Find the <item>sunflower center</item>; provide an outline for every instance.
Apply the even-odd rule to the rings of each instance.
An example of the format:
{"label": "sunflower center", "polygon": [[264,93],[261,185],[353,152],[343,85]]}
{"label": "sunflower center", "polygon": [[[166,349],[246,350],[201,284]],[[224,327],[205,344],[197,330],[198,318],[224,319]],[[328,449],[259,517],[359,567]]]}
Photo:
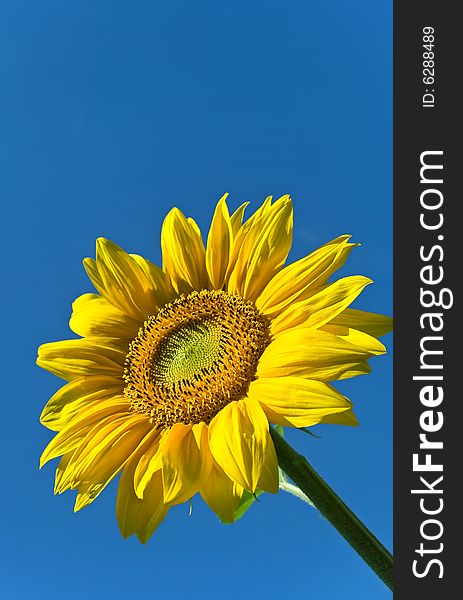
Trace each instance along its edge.
{"label": "sunflower center", "polygon": [[252,303],[224,292],[203,290],[179,298],[162,308],[147,320],[130,346],[126,361],[124,376],[126,383],[124,393],[130,400],[133,411],[149,414],[155,424],[165,428],[177,423],[191,423],[208,422],[229,402],[243,398],[246,394],[250,383],[255,377],[259,359],[270,341],[269,322]]}
{"label": "sunflower center", "polygon": [[205,370],[211,370],[220,358],[222,332],[219,320],[213,317],[207,317],[202,320],[185,324],[167,335],[160,344],[158,351],[153,360],[152,369],[153,378],[160,383],[174,384],[187,379],[191,379],[200,374]]}

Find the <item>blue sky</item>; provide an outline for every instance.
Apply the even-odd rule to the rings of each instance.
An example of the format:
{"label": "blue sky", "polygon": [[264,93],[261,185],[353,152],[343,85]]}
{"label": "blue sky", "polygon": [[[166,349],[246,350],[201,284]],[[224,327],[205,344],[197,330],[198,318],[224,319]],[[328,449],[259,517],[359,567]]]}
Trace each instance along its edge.
{"label": "blue sky", "polygon": [[[115,484],[81,514],[73,515],[73,492],[53,497],[53,463],[38,471],[38,457],[52,434],[37,422],[43,405],[61,383],[34,365],[37,344],[73,336],[67,327],[72,299],[92,290],[81,265],[82,257],[94,255],[95,238],[103,234],[129,250],[160,262],[159,232],[163,217],[174,204],[196,219],[205,231],[216,201],[227,190],[232,208],[249,199],[254,207],[270,194],[291,193],[295,205],[294,260],[343,232],[362,243],[342,270],[343,274],[363,274],[375,279],[355,305],[360,308],[391,314],[392,266],[392,2],[359,1],[179,2],[42,1],[4,0],[0,6],[0,195],[2,202],[3,337],[4,425],[1,437],[2,465],[0,580],[6,598],[124,598],[130,596],[235,600],[252,597],[378,600],[391,597],[385,587],[324,519],[289,495],[264,496],[239,523],[226,527],[198,500],[190,517],[186,506],[176,507],[146,546],[120,537],[115,520]],[[392,540],[392,368],[390,355],[372,361],[373,374],[337,385],[354,402],[361,427],[354,429],[318,426],[319,440],[293,431],[287,437],[388,547]]]}

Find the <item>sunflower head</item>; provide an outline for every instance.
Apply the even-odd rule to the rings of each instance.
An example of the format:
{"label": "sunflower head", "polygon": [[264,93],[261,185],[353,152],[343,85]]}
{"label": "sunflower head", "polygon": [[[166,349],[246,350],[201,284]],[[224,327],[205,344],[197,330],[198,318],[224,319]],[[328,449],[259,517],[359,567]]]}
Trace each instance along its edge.
{"label": "sunflower head", "polygon": [[238,296],[215,290],[192,291],[188,296],[181,296],[161,309],[147,320],[129,347],[124,374],[126,385],[124,392],[135,411],[147,414],[151,417],[154,425],[160,427],[171,427],[177,423],[192,424],[204,422],[208,424],[219,411],[232,401],[238,401],[246,397],[250,384],[255,378],[259,359],[270,341],[270,324],[268,319],[258,311],[254,305]]}
{"label": "sunflower head", "polygon": [[96,259],[84,259],[84,265],[97,293],[85,293],[74,302],[70,326],[78,338],[41,345],[37,364],[67,381],[51,398],[42,412],[41,422],[57,433],[42,454],[41,464],[59,456],[54,492],[77,489],[76,511],[92,502],[113,478],[120,474],[116,509],[122,535],[136,535],[145,543],[172,506],[189,500],[198,493],[223,522],[233,522],[243,511],[251,495],[259,491],[278,492],[278,466],[269,426],[306,427],[319,423],[356,424],[351,402],[334,388],[331,382],[369,372],[368,359],[386,351],[377,338],[391,329],[389,318],[348,307],[372,280],[358,275],[330,281],[331,276],[343,265],[354,246],[347,235],[339,236],[296,262],[285,265],[292,241],[292,205],[289,197],[267,198],[251,217],[244,220],[245,203],[230,215],[224,195],[217,204],[205,244],[195,221],[174,208],[166,217],[161,232],[162,268],[137,254],[128,254],[110,240],[97,239]]}

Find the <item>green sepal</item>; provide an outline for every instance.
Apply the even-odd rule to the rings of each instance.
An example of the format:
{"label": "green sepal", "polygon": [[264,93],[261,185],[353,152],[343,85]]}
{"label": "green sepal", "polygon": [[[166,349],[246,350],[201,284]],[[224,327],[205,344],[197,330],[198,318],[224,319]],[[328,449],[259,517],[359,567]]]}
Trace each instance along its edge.
{"label": "green sepal", "polygon": [[245,490],[242,497],[239,505],[237,509],[234,514],[234,521],[239,520],[247,511],[263,492],[264,491],[256,489],[255,495]]}
{"label": "green sepal", "polygon": [[284,430],[283,426],[276,424],[272,424],[273,429],[283,438],[284,438]]}
{"label": "green sepal", "polygon": [[319,439],[322,437],[318,435],[312,432],[312,431],[305,427],[301,427],[303,428],[298,428],[298,430],[303,432],[317,439]]}

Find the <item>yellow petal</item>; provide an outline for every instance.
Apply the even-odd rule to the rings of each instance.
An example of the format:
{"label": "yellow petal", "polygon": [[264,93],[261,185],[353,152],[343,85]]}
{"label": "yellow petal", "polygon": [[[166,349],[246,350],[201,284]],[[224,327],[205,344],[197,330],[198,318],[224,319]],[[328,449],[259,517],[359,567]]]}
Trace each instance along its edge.
{"label": "yellow petal", "polygon": [[355,300],[365,287],[370,284],[372,280],[362,276],[351,276],[339,280],[325,287],[308,298],[290,305],[273,320],[271,328],[272,334],[275,335],[283,331],[302,324],[307,328],[316,328],[320,327],[335,317]]}
{"label": "yellow petal", "polygon": [[83,440],[72,459],[73,467],[73,484],[78,485],[88,482],[95,484],[105,483],[111,477],[116,475],[136,448],[152,427],[147,416],[132,413],[114,419],[110,422],[89,432]]}
{"label": "yellow petal", "polygon": [[[154,306],[160,308],[175,299],[176,294],[171,286],[169,278],[159,267],[150,261],[143,257],[135,254],[129,254],[136,262],[146,277],[147,285]],[[153,314],[154,311],[150,313],[148,314]]]}
{"label": "yellow petal", "polygon": [[[96,261],[92,258],[84,258],[82,262],[85,270],[90,280],[95,288],[101,295],[106,296],[106,290],[99,272]],[[110,299],[108,300],[112,303]]]}
{"label": "yellow petal", "polygon": [[249,202],[245,203],[239,207],[231,217],[231,225],[233,233],[233,242],[230,253],[229,263],[225,279],[227,284],[235,268],[236,263],[243,250],[243,245],[246,239],[249,230],[254,222],[269,211],[272,206],[272,196],[268,196],[260,207],[256,210],[254,214],[243,223],[242,222],[244,211]]}
{"label": "yellow petal", "polygon": [[212,289],[221,289],[224,282],[229,260],[230,248],[232,241],[232,231],[230,217],[226,202],[227,194],[225,194],[219,201],[214,213],[207,241],[206,256],[206,267],[212,285]]}
{"label": "yellow petal", "polygon": [[[116,514],[121,534],[125,539],[135,533],[142,543],[146,543],[149,538],[165,517],[169,508],[164,504],[161,471],[155,473],[148,484],[144,498],[140,500],[136,495],[134,489],[134,473],[137,463],[138,455],[134,454],[125,466],[120,479],[116,503]],[[146,446],[141,448],[141,451],[146,450]]]}
{"label": "yellow petal", "polygon": [[191,218],[187,219],[179,209],[173,208],[166,217],[163,224],[161,234],[161,242],[163,261],[163,268],[169,275],[176,291],[180,293],[188,293],[194,290],[206,289],[208,285],[208,279],[205,261],[205,249],[198,226]]}
{"label": "yellow petal", "polygon": [[133,319],[118,309],[101,296],[94,294],[83,294],[74,301],[72,307],[73,310],[69,325],[72,331],[81,336],[100,336],[126,339],[130,340],[134,338],[137,334],[142,322]]}
{"label": "yellow petal", "polygon": [[244,239],[234,251],[238,253],[237,258],[227,284],[229,293],[236,293],[249,300],[255,300],[273,276],[280,270],[286,259],[292,244],[292,204],[289,196],[283,196],[257,218],[247,228],[243,228],[244,234]]}
{"label": "yellow petal", "polygon": [[341,378],[343,373],[352,369],[372,356],[381,352],[379,346],[375,346],[375,351],[355,345],[334,334],[322,330],[301,328],[296,327],[279,335],[265,350],[260,360],[257,371],[258,377],[273,377],[296,376],[323,381],[328,381]]}
{"label": "yellow petal", "polygon": [[232,214],[230,218],[230,222],[232,233],[232,239],[235,239],[242,225],[244,213],[244,211],[249,204],[249,202],[245,202]]}
{"label": "yellow petal", "polygon": [[267,438],[266,455],[262,472],[258,481],[257,488],[264,491],[275,494],[278,493],[279,487],[279,483],[278,462],[274,445],[269,432]]}
{"label": "yellow petal", "polygon": [[255,491],[264,466],[265,459],[267,454],[268,428],[268,421],[258,402],[249,398],[238,401],[232,401],[216,415],[209,425],[209,445],[214,458],[228,476],[234,481],[251,492]]}
{"label": "yellow petal", "polygon": [[204,482],[200,490],[200,494],[211,510],[215,512],[222,522],[227,523],[233,522],[235,513],[238,508],[244,489],[229,478],[215,462],[208,477]]}
{"label": "yellow petal", "polygon": [[97,288],[104,297],[118,308],[136,320],[143,320],[155,310],[157,301],[149,280],[135,258],[131,256],[113,242],[104,238],[98,238],[96,246],[96,262],[100,279],[105,289],[101,290]]}
{"label": "yellow petal", "polygon": [[270,212],[272,208],[273,195],[269,195],[264,201],[260,207],[245,221],[244,226],[247,228],[254,224],[260,217]]}
{"label": "yellow petal", "polygon": [[358,421],[353,411],[352,410],[348,410],[341,413],[335,413],[330,415],[326,415],[319,423],[326,424],[334,424],[352,426],[358,426]]}
{"label": "yellow petal", "polygon": [[[95,289],[111,304],[120,311],[135,319],[139,318],[138,311],[131,306],[129,301],[123,293],[117,293],[117,291],[112,288],[108,290],[100,272],[98,268],[97,261],[91,258],[86,258],[82,260],[84,268]],[[98,247],[98,239],[97,241],[97,249]]]}
{"label": "yellow petal", "polygon": [[115,419],[119,416],[129,415],[133,414],[130,409],[130,405],[124,397],[119,397],[103,401],[82,411],[52,439],[45,449],[40,460],[40,467],[50,460],[73,450],[78,446],[92,428],[96,425],[101,426]]}
{"label": "yellow petal", "polygon": [[330,324],[343,326],[356,329],[375,337],[379,337],[391,331],[392,330],[393,322],[392,318],[387,316],[354,309],[346,308],[343,312],[336,316],[330,323]]}
{"label": "yellow petal", "polygon": [[153,429],[151,433],[151,441],[143,452],[139,455],[136,467],[134,473],[134,486],[135,492],[138,498],[142,499],[146,488],[151,480],[153,474],[162,468],[162,447],[166,434],[163,439],[161,432],[157,429]]}
{"label": "yellow petal", "polygon": [[67,469],[73,455],[74,451],[71,451],[63,456],[60,461],[58,465],[55,474],[54,494],[60,494],[70,488],[71,483],[71,479],[70,475],[73,472]]}
{"label": "yellow petal", "polygon": [[74,463],[72,478],[72,487],[78,489],[74,510],[76,512],[93,502],[98,496],[122,469],[127,461],[142,439],[149,427],[148,419],[137,418],[133,416],[123,420],[119,419],[103,427],[95,433],[90,432],[82,442],[71,462]]}
{"label": "yellow petal", "polygon": [[342,380],[358,376],[363,375],[369,374],[371,372],[371,368],[366,361],[354,364],[348,365],[344,365],[344,367],[337,377],[338,380]]}
{"label": "yellow petal", "polygon": [[351,328],[343,328],[343,331],[339,331],[339,326],[334,326],[330,323],[322,326],[322,330],[334,334],[341,339],[360,348],[372,356],[384,354],[386,351],[384,344],[374,337],[361,331]]}
{"label": "yellow petal", "polygon": [[40,422],[45,426],[54,431],[59,431],[75,416],[83,409],[89,406],[94,406],[103,400],[106,400],[122,394],[123,388],[122,382],[113,378],[105,376],[94,376],[76,379],[65,385],[61,388],[53,395],[45,406],[40,417]]}
{"label": "yellow petal", "polygon": [[74,505],[74,511],[75,513],[79,511],[91,503],[103,490],[110,482],[114,477],[110,477],[104,484],[100,483],[96,484],[90,483],[82,484],[78,489],[78,493]]}
{"label": "yellow petal", "polygon": [[[68,460],[58,488],[55,485],[55,493],[60,493],[69,488],[79,490],[74,505],[74,513],[93,502],[122,469],[124,465],[138,449],[139,445],[143,443],[147,436],[143,437],[146,431],[151,432],[152,430],[148,420],[138,415],[131,415],[107,421],[99,427],[94,427],[87,435]],[[100,453],[93,457],[94,465],[90,462],[91,470],[85,470],[85,460],[95,447],[97,442],[100,444]],[[102,442],[111,447],[103,448]],[[59,466],[63,463],[64,456]]]}
{"label": "yellow petal", "polygon": [[162,467],[164,498],[165,504],[179,504],[191,498],[200,488],[210,472],[212,462],[209,457],[209,451],[207,443],[207,426],[203,423],[194,426],[177,423],[171,429],[162,448]]}
{"label": "yellow petal", "polygon": [[331,274],[342,266],[351,250],[356,244],[347,243],[351,236],[345,235],[331,241],[307,256],[285,267],[272,278],[256,301],[256,307],[265,314],[270,315],[276,314],[295,301],[304,299],[304,295],[315,289],[324,285]]}
{"label": "yellow petal", "polygon": [[286,377],[279,377],[259,378],[250,384],[249,395],[260,402],[270,422],[283,426],[304,427],[311,426],[321,422],[326,415],[348,411],[352,408],[352,403],[332,387],[320,381],[306,379],[299,377],[290,376]]}
{"label": "yellow petal", "polygon": [[85,338],[47,343],[40,346],[38,352],[37,365],[66,380],[70,381],[87,375],[105,375],[121,379],[128,347],[128,341],[125,349],[120,339],[108,338]]}

